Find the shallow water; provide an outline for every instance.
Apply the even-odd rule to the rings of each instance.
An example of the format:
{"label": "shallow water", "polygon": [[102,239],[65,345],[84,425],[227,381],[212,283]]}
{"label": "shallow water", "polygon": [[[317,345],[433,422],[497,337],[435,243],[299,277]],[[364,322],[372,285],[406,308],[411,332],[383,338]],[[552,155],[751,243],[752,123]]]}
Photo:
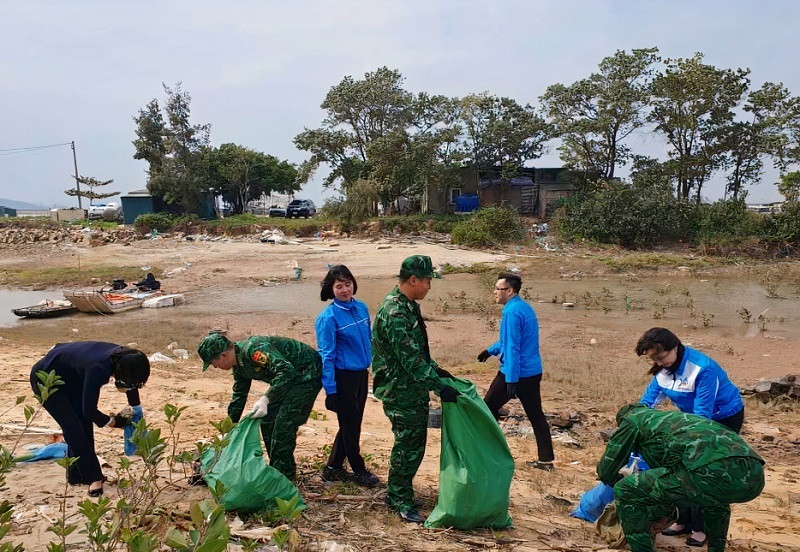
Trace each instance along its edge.
{"label": "shallow water", "polygon": [[[800,338],[800,297],[795,289],[778,289],[778,297],[770,297],[766,289],[757,283],[739,279],[702,279],[686,275],[644,278],[630,281],[618,276],[536,281],[532,275],[524,278],[523,295],[542,315],[546,312],[563,320],[585,320],[586,315],[603,318],[607,313],[609,325],[617,315],[635,314],[654,325],[707,327],[714,334],[745,338],[761,335],[758,315],[763,312],[765,334],[781,338]],[[181,315],[212,319],[215,313],[227,315],[269,313],[279,313],[303,319],[314,318],[328,305],[319,298],[319,281],[305,280],[274,285],[239,288],[207,288],[185,290],[186,304],[176,307]],[[500,307],[494,305],[490,287],[479,275],[455,274],[433,282],[431,291],[422,303],[423,313],[427,316],[464,312],[499,317]],[[45,325],[56,321],[20,319],[11,313],[11,309],[35,304],[44,299],[62,299],[60,290],[30,292],[0,289],[0,326],[27,324]],[[393,278],[360,278],[357,297],[366,303],[373,315],[384,297],[398,282]],[[114,315],[128,321],[169,320],[173,308],[136,310]],[[68,316],[83,320],[95,315],[77,313]],[[560,305],[565,301],[574,303],[574,309],[566,310]],[[745,323],[742,308],[749,311],[751,323]]]}
{"label": "shallow water", "polygon": [[10,312],[14,309],[35,305],[44,299],[59,300],[64,300],[63,294],[59,291],[24,291],[5,289],[0,289],[0,326],[7,326],[14,325],[23,319]]}

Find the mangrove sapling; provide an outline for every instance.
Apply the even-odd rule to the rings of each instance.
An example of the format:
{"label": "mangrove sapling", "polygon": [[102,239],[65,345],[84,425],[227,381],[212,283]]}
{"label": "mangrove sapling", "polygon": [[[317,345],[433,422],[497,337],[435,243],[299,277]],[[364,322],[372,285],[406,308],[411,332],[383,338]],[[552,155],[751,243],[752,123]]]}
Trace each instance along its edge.
{"label": "mangrove sapling", "polygon": [[39,382],[37,382],[38,394],[33,395],[39,404],[36,408],[29,405],[25,405],[23,411],[25,419],[25,424],[22,431],[12,447],[11,452],[13,454],[23,436],[31,425],[43,407],[44,402],[54,393],[56,392],[58,387],[64,384],[63,379],[53,370],[47,373],[43,370],[36,371],[36,376]]}
{"label": "mangrove sapling", "polygon": [[296,495],[288,501],[278,497],[275,499],[280,516],[287,526],[287,528],[277,528],[273,533],[273,541],[280,551],[286,550],[288,545],[293,550],[297,549],[299,542],[299,533],[294,527],[303,512],[303,508],[299,502],[299,495]]}
{"label": "mangrove sapling", "polygon": [[227,549],[227,545],[230,538],[230,529],[227,524],[226,516],[224,507],[210,500],[205,500],[191,505],[190,514],[193,525],[188,532],[188,537],[172,526],[167,533],[165,543],[171,549],[178,552],[221,552]]}
{"label": "mangrove sapling", "polygon": [[169,482],[173,484],[173,475],[175,464],[179,460],[184,468],[184,475],[186,476],[185,466],[187,457],[182,454],[179,458],[177,454],[178,440],[178,435],[175,430],[177,422],[181,414],[187,407],[185,406],[179,407],[166,403],[163,408],[165,416],[169,429],[169,441],[172,445],[170,454],[167,458],[167,463],[169,467]]}
{"label": "mangrove sapling", "polygon": [[[50,542],[47,546],[47,552],[62,552],[67,550],[66,538],[79,527],[75,524],[68,524],[66,513],[66,501],[69,489],[69,484],[65,477],[64,492],[59,498],[59,508],[60,516],[53,525],[46,529],[55,534],[60,540],[57,542]],[[68,472],[70,468],[78,459],[67,457],[55,461]]]}

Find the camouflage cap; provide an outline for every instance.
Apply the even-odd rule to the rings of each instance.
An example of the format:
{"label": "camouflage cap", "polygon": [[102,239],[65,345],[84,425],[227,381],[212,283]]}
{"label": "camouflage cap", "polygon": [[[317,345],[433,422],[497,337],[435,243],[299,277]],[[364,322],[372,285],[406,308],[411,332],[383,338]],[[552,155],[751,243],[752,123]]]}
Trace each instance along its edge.
{"label": "camouflage cap", "polygon": [[233,342],[221,333],[217,332],[212,332],[201,341],[197,351],[203,362],[203,371],[206,371],[210,364],[221,354],[233,345]]}
{"label": "camouflage cap", "polygon": [[406,258],[402,263],[400,273],[400,277],[406,277],[415,276],[419,278],[433,278],[440,279],[441,275],[434,271],[431,259],[430,257],[421,255],[416,255]]}

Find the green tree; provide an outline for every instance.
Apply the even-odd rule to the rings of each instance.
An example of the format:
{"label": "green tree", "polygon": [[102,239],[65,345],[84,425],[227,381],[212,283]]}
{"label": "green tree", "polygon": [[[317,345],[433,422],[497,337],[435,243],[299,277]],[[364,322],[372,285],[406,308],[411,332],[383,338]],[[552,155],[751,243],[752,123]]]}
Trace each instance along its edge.
{"label": "green tree", "polygon": [[733,121],[735,108],[739,103],[749,84],[747,77],[749,70],[737,69],[720,69],[703,63],[703,54],[697,52],[692,58],[666,59],[664,72],[657,74],[652,83],[652,109],[648,118],[666,138],[670,148],[669,153],[677,184],[677,195],[679,199],[688,199],[693,189],[699,203],[702,186],[723,163],[726,150],[723,130]]}
{"label": "green tree", "polygon": [[327,112],[321,128],[308,129],[296,136],[294,142],[298,148],[310,152],[311,156],[299,169],[299,182],[306,182],[323,163],[332,169],[323,183],[323,187],[335,187],[347,197],[358,180],[368,180],[374,184],[383,204],[387,207],[399,197],[419,198],[427,187],[444,187],[455,181],[455,169],[460,153],[457,147],[460,134],[460,123],[456,115],[459,102],[446,97],[421,93],[416,96],[403,88],[403,79],[400,72],[383,67],[366,74],[363,80],[346,77],[329,91],[322,106]]}
{"label": "green tree", "polygon": [[623,141],[646,123],[645,110],[648,104],[653,71],[653,64],[659,60],[657,48],[633,49],[630,54],[620,50],[600,62],[599,71],[568,86],[557,84],[550,86],[540,100],[557,137],[561,138],[562,144],[559,148],[562,159],[567,167],[590,178],[595,176],[606,180],[614,178],[617,166],[626,164],[632,153]]}
{"label": "green tree", "polygon": [[522,106],[510,98],[493,96],[487,93],[469,95],[461,100],[459,113],[463,128],[462,148],[465,160],[483,170],[499,170],[503,178],[510,178],[517,174],[518,170],[526,162],[540,157],[544,148],[544,143],[549,137],[549,125],[528,105]]}
{"label": "green tree", "polygon": [[363,80],[356,80],[347,75],[339,84],[331,88],[321,106],[327,112],[320,129],[306,129],[294,138],[294,143],[300,149],[310,152],[311,156],[300,168],[300,182],[307,182],[324,162],[332,170],[323,183],[323,187],[333,187],[340,184],[343,191],[366,173],[368,157],[368,148],[372,142],[396,131],[406,129],[410,124],[413,112],[412,107],[413,95],[403,88],[403,76],[397,71],[382,67],[375,71],[366,73]]}
{"label": "green tree", "polygon": [[777,184],[779,192],[784,196],[786,203],[793,204],[800,204],[800,171],[795,171],[780,176],[780,182]]}
{"label": "green tree", "polygon": [[74,197],[79,195],[87,198],[91,200],[96,199],[102,199],[118,195],[118,192],[96,192],[95,188],[105,186],[112,183],[113,179],[101,181],[92,177],[86,177],[81,175],[77,178],[77,182],[85,186],[85,188],[79,192],[77,188],[66,190],[64,193],[69,196]]}
{"label": "green tree", "polygon": [[790,132],[791,122],[800,110],[800,101],[796,98],[792,97],[788,89],[781,84],[764,83],[760,89],[751,91],[743,108],[746,114],[747,120],[733,122],[722,130],[722,142],[727,152],[724,164],[730,171],[727,177],[726,193],[734,199],[741,198],[744,187],[758,181],[763,173],[763,157],[770,157],[778,167],[785,169],[791,158],[791,146],[792,138]]}
{"label": "green tree", "polygon": [[202,152],[209,142],[210,125],[191,125],[190,120],[190,95],[181,88],[181,83],[177,83],[174,88],[162,85],[167,96],[163,115],[155,98],[135,116],[137,140],[132,141],[136,150],[133,158],[148,161],[148,189],[153,195],[162,197],[167,204],[178,204],[185,211],[192,211],[200,205],[202,196],[209,188],[208,176],[202,161]]}
{"label": "green tree", "polygon": [[242,213],[247,202],[273,192],[288,194],[298,191],[297,172],[295,166],[287,161],[281,161],[273,156],[231,143],[226,143],[217,148],[206,148],[203,153],[203,161],[208,173],[209,181],[215,190],[222,194],[223,199],[232,206],[234,213]]}

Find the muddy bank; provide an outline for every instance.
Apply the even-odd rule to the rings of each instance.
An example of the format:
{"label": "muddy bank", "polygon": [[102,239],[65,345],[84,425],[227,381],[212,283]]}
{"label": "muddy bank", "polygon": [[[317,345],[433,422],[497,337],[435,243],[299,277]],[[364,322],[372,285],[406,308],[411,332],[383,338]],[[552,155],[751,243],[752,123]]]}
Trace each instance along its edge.
{"label": "muddy bank", "polygon": [[[156,240],[78,249],[82,267],[124,266],[161,267],[165,291],[185,293],[187,304],[171,309],[140,310],[111,316],[78,315],[63,319],[27,321],[0,329],[0,401],[11,406],[18,395],[31,395],[27,377],[31,365],[55,342],[90,338],[135,344],[149,354],[187,348],[191,357],[157,364],[142,396],[147,419],[164,428],[163,404],[187,406],[179,424],[180,448],[193,449],[193,443],[214,433],[208,421],[223,418],[231,390],[229,375],[215,369],[203,374],[193,349],[209,328],[226,328],[234,338],[255,334],[281,334],[314,344],[313,320],[322,308],[317,286],[328,264],[344,262],[359,279],[359,295],[373,310],[392,285],[401,260],[410,254],[429,254],[436,264],[471,265],[478,263],[521,271],[527,296],[539,315],[545,374],[542,389],[546,413],[580,411],[585,419],[555,438],[558,470],[548,474],[524,465],[535,457],[535,444],[518,402],[511,402],[511,413],[524,421],[504,426],[517,464],[510,505],[516,529],[501,533],[427,531],[403,525],[383,507],[381,490],[358,501],[339,499],[315,470],[337,428],[333,416],[318,416],[300,429],[297,456],[303,476],[301,486],[311,508],[299,527],[302,535],[350,544],[356,550],[470,550],[487,548],[510,550],[598,550],[604,547],[591,526],[567,516],[570,506],[595,483],[594,466],[604,446],[599,431],[609,428],[618,405],[638,399],[646,383],[647,366],[631,352],[641,331],[658,324],[671,328],[685,341],[715,357],[739,386],[800,371],[799,297],[794,282],[796,266],[786,265],[766,279],[767,267],[724,265],[721,269],[612,272],[596,258],[597,252],[545,252],[537,249],[483,252],[409,240],[377,241],[339,239],[307,241],[296,245],[272,245],[239,241],[195,242]],[[767,489],[755,502],[734,506],[729,550],[800,550],[795,528],[800,522],[800,474],[797,470],[799,413],[795,407],[748,403],[744,436],[767,460]],[[478,364],[474,355],[496,339],[500,310],[490,299],[494,273],[453,275],[436,282],[421,307],[428,320],[432,354],[450,372],[472,379],[484,391],[497,369],[496,361]],[[19,513],[11,540],[40,550],[50,538],[44,515],[53,518],[62,489],[60,468],[48,462],[16,468],[3,495],[16,502]],[[389,424],[378,401],[368,399],[362,448],[385,482],[392,439]],[[427,514],[435,505],[440,434],[433,429],[415,487]],[[34,246],[22,252],[0,249],[0,267],[56,267],[74,262]],[[123,449],[118,433],[97,429],[98,452],[115,467]],[[185,488],[164,500],[178,512],[189,500],[207,496],[205,491]],[[685,550],[681,540],[659,537],[658,550]],[[102,408],[119,407],[119,397],[110,388],[101,394]],[[68,495],[71,509],[84,498],[85,490],[77,486]],[[0,422],[21,422],[22,407],[11,409]],[[293,281],[294,265],[304,268],[301,281]],[[324,397],[319,396],[314,410],[324,415]],[[53,421],[43,415],[36,424],[52,427]],[[5,445],[16,435],[4,431],[0,438]],[[251,399],[265,390],[254,384]],[[757,317],[766,310],[761,326]],[[114,485],[107,492],[114,500]]]}

